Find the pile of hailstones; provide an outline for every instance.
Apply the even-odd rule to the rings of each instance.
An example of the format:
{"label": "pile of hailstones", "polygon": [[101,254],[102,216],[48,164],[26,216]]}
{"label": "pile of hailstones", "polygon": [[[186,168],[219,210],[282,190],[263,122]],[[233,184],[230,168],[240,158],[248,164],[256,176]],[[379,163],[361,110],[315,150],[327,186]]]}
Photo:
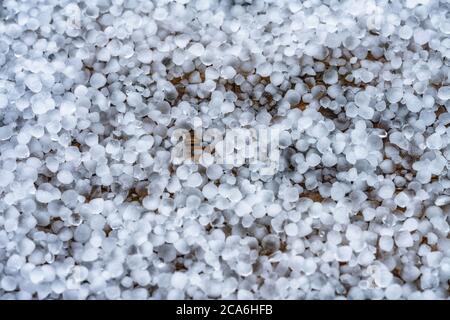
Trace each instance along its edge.
{"label": "pile of hailstones", "polygon": [[[449,221],[450,199],[450,113],[450,6],[447,0],[356,0],[256,1],[179,0],[175,1],[73,0],[3,0],[0,9],[0,296],[5,299],[304,299],[440,299],[449,297],[450,261]],[[203,128],[280,128],[280,165],[274,174],[262,174],[258,165],[226,166],[209,161],[172,163],[169,158],[175,142],[172,135],[176,128],[194,129],[200,122]]]}

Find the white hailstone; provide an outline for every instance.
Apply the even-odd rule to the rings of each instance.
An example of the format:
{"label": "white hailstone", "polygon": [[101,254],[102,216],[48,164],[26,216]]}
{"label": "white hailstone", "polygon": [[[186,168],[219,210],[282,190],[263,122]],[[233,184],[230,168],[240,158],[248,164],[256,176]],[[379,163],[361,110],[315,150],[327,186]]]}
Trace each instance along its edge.
{"label": "white hailstone", "polygon": [[405,39],[405,40],[410,39],[413,35],[413,31],[414,31],[410,26],[406,25],[405,25],[399,28],[399,34],[400,38]]}
{"label": "white hailstone", "polygon": [[135,282],[141,286],[145,286],[149,284],[151,280],[151,278],[150,273],[146,270],[133,270],[132,273],[132,277]]}
{"label": "white hailstone", "polygon": [[[310,42],[305,48],[305,54],[314,58],[318,60],[324,60],[326,56],[328,51],[324,46],[314,43]],[[313,16],[310,16],[309,19],[315,19],[318,17]],[[318,22],[317,20],[313,22],[314,26]]]}
{"label": "white hailstone", "polygon": [[394,87],[387,90],[386,95],[387,100],[391,103],[395,103],[400,102],[403,96],[403,89],[401,88]]}
{"label": "white hailstone", "polygon": [[16,254],[12,254],[7,260],[6,263],[6,267],[13,271],[13,272],[16,271],[20,270],[26,262],[25,258],[20,256]]}
{"label": "white hailstone", "polygon": [[223,174],[223,170],[221,166],[217,164],[212,164],[207,168],[206,173],[207,177],[211,180],[216,180],[221,178]]}
{"label": "white hailstone", "polygon": [[375,255],[370,251],[366,249],[364,249],[358,256],[358,262],[360,265],[367,266],[371,264],[372,264],[375,259]]}
{"label": "white hailstone", "polygon": [[0,140],[7,140],[13,135],[13,131],[11,127],[9,126],[2,126],[4,127],[0,127]]}
{"label": "white hailstone", "polygon": [[267,208],[267,214],[270,216],[275,216],[281,212],[282,208],[278,203],[271,203]]}
{"label": "white hailstone", "polygon": [[389,181],[388,181],[384,183],[383,184],[378,190],[378,195],[383,199],[391,199],[395,191],[395,186],[393,182]]}
{"label": "white hailstone", "polygon": [[114,140],[107,142],[105,149],[106,153],[111,154],[117,154],[120,150],[120,143],[118,141]]}
{"label": "white hailstone", "polygon": [[321,162],[321,158],[318,154],[314,153],[309,153],[306,158],[306,162],[309,167],[313,167],[317,166]]}
{"label": "white hailstone", "polygon": [[110,300],[116,300],[120,298],[121,294],[121,290],[119,286],[109,286],[104,290],[106,298]]}
{"label": "white hailstone", "polygon": [[266,62],[264,62],[257,66],[256,70],[257,74],[258,74],[263,77],[268,77],[271,75],[272,71],[272,66],[270,63]]}
{"label": "white hailstone", "polygon": [[[32,103],[32,109],[34,114],[39,115],[44,114],[48,111],[52,110],[55,106],[55,102],[52,98],[45,94],[41,95],[35,99]],[[35,97],[38,96],[37,94]],[[39,93],[42,94],[42,93],[43,92]]]}
{"label": "white hailstone", "polygon": [[361,240],[362,234],[362,230],[357,226],[353,225],[349,225],[347,228],[345,235],[347,239],[353,242]]}
{"label": "white hailstone", "polygon": [[298,228],[296,224],[294,223],[289,223],[284,227],[286,234],[286,235],[294,237],[297,236],[298,232]]}
{"label": "white hailstone", "polygon": [[139,105],[142,101],[142,99],[141,94],[140,94],[136,92],[129,92],[127,95],[127,102],[130,106],[135,107]]}
{"label": "white hailstone", "polygon": [[413,94],[409,93],[405,93],[404,96],[405,102],[407,107],[409,111],[414,112],[419,112],[422,108],[422,102],[418,97]]}
{"label": "white hailstone", "polygon": [[12,172],[2,169],[0,169],[0,178],[1,176],[0,183],[0,187],[2,188],[6,187],[14,181],[14,175]]}
{"label": "white hailstone", "polygon": [[448,196],[438,196],[435,201],[435,205],[438,206],[444,206],[450,203],[450,197]]}
{"label": "white hailstone", "polygon": [[427,265],[434,268],[438,268],[443,257],[443,253],[442,252],[434,251],[426,254],[426,261]]}
{"label": "white hailstone", "polygon": [[371,72],[364,70],[363,70],[361,74],[361,80],[366,83],[368,83],[372,81],[374,77],[374,74]]}
{"label": "white hailstone", "polygon": [[37,267],[36,267],[30,272],[29,276],[32,283],[37,284],[42,283],[40,282],[44,281],[45,276],[44,272],[41,268]]}
{"label": "white hailstone", "polygon": [[154,144],[154,138],[150,135],[145,135],[141,137],[140,138],[136,143],[135,147],[137,152],[147,152],[151,149]]}
{"label": "white hailstone", "polygon": [[[180,48],[185,48],[189,42],[190,40],[190,39],[189,35],[185,34],[179,34],[174,37],[174,43]],[[155,27],[156,29],[156,25],[155,23]]]}
{"label": "white hailstone", "polygon": [[19,246],[20,253],[22,256],[27,256],[31,254],[34,250],[36,246],[34,242],[28,238],[24,238],[20,241]]}
{"label": "white hailstone", "polygon": [[198,197],[194,195],[191,195],[186,198],[186,206],[187,208],[196,209],[200,206],[201,202],[201,199]]}
{"label": "white hailstone", "polygon": [[80,156],[80,152],[78,148],[76,147],[69,147],[65,149],[65,154],[64,152],[65,160],[68,162],[73,161],[75,162],[79,160]]}
{"label": "white hailstone", "polygon": [[416,218],[409,218],[405,220],[402,226],[402,229],[406,231],[411,232],[416,231],[419,225],[419,224]]}
{"label": "white hailstone", "polygon": [[183,289],[187,284],[189,279],[188,279],[187,275],[183,272],[174,272],[170,280],[171,285],[175,288],[179,289]]}
{"label": "white hailstone", "polygon": [[379,246],[383,251],[390,252],[393,248],[394,242],[392,238],[388,236],[381,236],[379,240]]}
{"label": "white hailstone", "polygon": [[411,232],[403,231],[401,232],[400,232],[395,235],[395,243],[398,247],[402,247],[404,248],[413,246],[414,242],[413,238],[410,233]]}
{"label": "white hailstone", "polygon": [[231,102],[225,102],[221,105],[220,109],[223,114],[224,112],[224,114],[233,112],[235,108],[235,105]]}
{"label": "white hailstone", "polygon": [[205,50],[204,46],[200,43],[194,43],[188,48],[188,52],[194,56],[194,57],[198,57],[202,56]]}
{"label": "white hailstone", "polygon": [[200,186],[202,182],[202,177],[199,173],[195,172],[188,176],[186,180],[186,185],[194,188]]}
{"label": "white hailstone", "polygon": [[153,13],[153,18],[158,21],[160,21],[165,20],[168,16],[169,15],[168,10],[164,7],[156,7]]}
{"label": "white hailstone", "polygon": [[349,212],[348,208],[342,206],[340,207],[336,207],[333,211],[333,217],[336,222],[344,224],[348,223],[349,217]]}
{"label": "white hailstone", "polygon": [[36,192],[36,200],[42,203],[48,203],[54,200],[60,199],[61,195],[61,194],[60,190],[48,183],[44,183],[39,186],[39,187]]}
{"label": "white hailstone", "polygon": [[415,28],[414,31],[414,41],[419,45],[423,45],[430,41],[430,32],[429,34],[428,30],[424,30],[419,28]]}
{"label": "white hailstone", "polygon": [[189,176],[191,173],[191,172],[188,166],[184,165],[182,165],[178,167],[176,171],[176,176],[181,180],[186,180]]}
{"label": "white hailstone", "polygon": [[331,167],[335,165],[337,163],[337,159],[336,155],[330,152],[326,152],[326,153],[322,155],[322,161],[323,165],[327,167]]}
{"label": "white hailstone", "polygon": [[252,214],[254,218],[261,218],[265,216],[267,212],[266,206],[265,205],[261,203],[256,203],[258,204],[253,205],[251,214]]}
{"label": "white hailstone", "polygon": [[224,79],[233,79],[236,74],[236,70],[232,67],[231,66],[227,66],[221,70],[221,74]]}
{"label": "white hailstone", "polygon": [[338,82],[338,74],[336,70],[332,69],[325,72],[324,71],[323,80],[326,84],[334,84]]}
{"label": "white hailstone", "polygon": [[57,177],[58,181],[62,183],[63,184],[69,184],[73,182],[73,177],[70,171],[66,170],[62,170],[58,172]]}
{"label": "white hailstone", "polygon": [[253,270],[252,265],[248,263],[242,261],[238,261],[235,269],[236,273],[240,275],[241,276],[246,277],[252,274]]}
{"label": "white hailstone", "polygon": [[336,257],[337,261],[342,262],[346,262],[350,261],[352,254],[353,250],[352,249],[350,246],[339,246],[337,249],[336,253]]}
{"label": "white hailstone", "polygon": [[104,47],[105,48],[101,48],[97,53],[97,58],[99,61],[103,61],[106,62],[110,60],[111,56],[110,51],[109,52],[108,48]]}
{"label": "white hailstone", "polygon": [[237,216],[242,217],[243,217],[251,213],[252,209],[251,205],[245,200],[241,200],[235,207],[234,210]]}
{"label": "white hailstone", "polygon": [[32,92],[37,93],[41,91],[43,86],[40,77],[36,74],[28,74],[25,78],[24,82],[25,84]]}
{"label": "white hailstone", "polygon": [[8,292],[13,291],[15,290],[18,284],[18,282],[16,278],[11,276],[5,276],[1,279],[0,284],[0,286],[3,290]]}
{"label": "white hailstone", "polygon": [[74,233],[74,239],[78,242],[83,242],[83,243],[88,241],[91,235],[91,229],[85,224],[80,224],[76,229]]}
{"label": "white hailstone", "polygon": [[240,201],[243,197],[243,196],[239,189],[237,188],[231,188],[228,193],[228,199],[233,202],[236,203]]}
{"label": "white hailstone", "polygon": [[179,49],[175,49],[172,56],[173,63],[176,65],[180,65],[179,66],[183,65],[187,57],[187,56],[184,51],[183,51]]}
{"label": "white hailstone", "polygon": [[61,116],[67,116],[72,114],[75,113],[76,109],[76,104],[71,101],[62,101],[59,108]]}
{"label": "white hailstone", "polygon": [[199,162],[202,166],[207,167],[211,166],[213,165],[215,160],[214,156],[209,153],[205,152],[202,152],[201,156],[199,158]]}
{"label": "white hailstone", "polygon": [[8,105],[8,96],[5,94],[0,94],[0,109],[3,109],[7,107]]}
{"label": "white hailstone", "polygon": [[287,189],[283,191],[283,193],[284,199],[289,202],[296,202],[299,198],[299,193],[297,188],[294,187],[285,188]]}
{"label": "white hailstone", "polygon": [[292,106],[297,105],[300,101],[301,97],[299,93],[294,91],[295,90],[288,90],[286,93],[285,98],[288,103]]}
{"label": "white hailstone", "polygon": [[440,27],[439,27],[441,31],[445,34],[450,34],[450,24],[447,20],[443,19],[440,23]]}
{"label": "white hailstone", "polygon": [[[125,151],[123,154],[123,159],[125,162],[130,164],[135,163],[138,155],[137,156],[136,152],[130,151]],[[101,175],[98,171],[97,173],[100,177]],[[103,172],[107,173],[107,169]]]}
{"label": "white hailstone", "polygon": [[302,271],[307,275],[313,275],[317,268],[317,264],[314,260],[313,258],[306,258],[304,261],[303,265],[303,269]]}
{"label": "white hailstone", "polygon": [[153,60],[153,53],[152,51],[148,49],[143,49],[145,50],[141,50],[137,51],[137,58],[141,63],[148,64],[152,62]]}
{"label": "white hailstone", "polygon": [[392,273],[388,270],[386,266],[382,265],[377,265],[375,270],[373,274],[373,278],[376,285],[381,288],[387,288],[391,283],[393,279],[393,277]]}
{"label": "white hailstone", "polygon": [[91,247],[87,247],[89,248],[85,249],[81,257],[84,262],[92,262],[96,260],[97,260],[98,256],[97,249]]}
{"label": "white hailstone", "polygon": [[450,100],[450,86],[443,86],[438,89],[437,96],[438,98],[444,101]]}
{"label": "white hailstone", "polygon": [[209,9],[211,4],[210,1],[206,0],[198,0],[196,1],[195,2],[195,8],[200,11],[206,10]]}
{"label": "white hailstone", "polygon": [[443,146],[443,141],[441,136],[437,133],[433,133],[427,138],[426,143],[426,144],[428,148],[437,150],[442,148]]}
{"label": "white hailstone", "polygon": [[385,290],[385,295],[386,299],[393,300],[397,300],[401,298],[403,293],[403,291],[402,287],[398,284],[390,284]]}
{"label": "white hailstone", "polygon": [[106,82],[106,79],[104,75],[100,73],[94,73],[90,78],[89,82],[92,87],[97,89],[102,87],[105,86]]}
{"label": "white hailstone", "polygon": [[274,85],[274,86],[278,86],[282,84],[284,80],[284,77],[283,73],[277,71],[270,73],[270,83]]}
{"label": "white hailstone", "polygon": [[410,199],[408,195],[404,192],[402,191],[395,196],[394,201],[396,205],[402,208],[403,208],[407,207],[410,203]]}
{"label": "white hailstone", "polygon": [[95,198],[97,199],[92,199],[89,203],[89,207],[90,213],[95,214],[99,214],[103,211],[105,203],[103,199],[101,198]]}
{"label": "white hailstone", "polygon": [[249,300],[254,299],[253,294],[253,293],[247,290],[243,289],[239,289],[237,293],[237,299],[240,300]]}
{"label": "white hailstone", "polygon": [[332,186],[330,192],[331,198],[336,201],[340,200],[345,197],[346,192],[345,189],[345,188],[341,183],[335,182]]}
{"label": "white hailstone", "polygon": [[98,136],[94,134],[88,134],[85,139],[85,143],[89,146],[92,147],[96,146],[98,143]]}
{"label": "white hailstone", "polygon": [[370,96],[364,91],[359,91],[355,96],[355,104],[360,107],[368,107],[370,102]]}

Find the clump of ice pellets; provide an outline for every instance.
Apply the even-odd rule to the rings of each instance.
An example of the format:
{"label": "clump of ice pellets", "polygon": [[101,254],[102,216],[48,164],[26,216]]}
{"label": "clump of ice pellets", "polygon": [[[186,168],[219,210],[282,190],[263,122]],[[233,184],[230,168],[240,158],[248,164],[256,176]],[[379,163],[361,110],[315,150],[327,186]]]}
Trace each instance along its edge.
{"label": "clump of ice pellets", "polygon": [[[448,299],[450,290],[450,179],[450,113],[450,3],[441,0],[419,1],[184,1],[28,1],[3,1],[0,5],[0,299]],[[244,148],[236,148],[234,162],[224,163],[217,160],[230,154],[222,150],[233,145],[233,139],[217,139],[219,134],[234,129],[277,131],[277,161],[274,171],[244,159]],[[186,158],[182,145],[194,147]]]}

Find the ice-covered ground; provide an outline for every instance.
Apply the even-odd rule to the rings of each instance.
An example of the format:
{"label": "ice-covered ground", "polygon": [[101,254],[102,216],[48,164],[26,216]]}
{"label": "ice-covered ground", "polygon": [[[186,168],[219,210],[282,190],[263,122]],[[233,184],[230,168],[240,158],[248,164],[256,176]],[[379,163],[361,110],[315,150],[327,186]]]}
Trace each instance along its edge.
{"label": "ice-covered ground", "polygon": [[[330,299],[440,299],[449,297],[450,263],[449,215],[450,207],[450,112],[450,3],[446,0],[368,0],[248,1],[28,0],[0,2],[0,297],[6,299]],[[270,131],[274,136],[272,170],[267,170],[267,159],[249,161],[242,147],[225,137],[227,132]],[[224,147],[233,150],[233,161],[220,159]],[[215,140],[214,131],[224,134],[225,140]],[[253,135],[249,143],[259,143]]]}

